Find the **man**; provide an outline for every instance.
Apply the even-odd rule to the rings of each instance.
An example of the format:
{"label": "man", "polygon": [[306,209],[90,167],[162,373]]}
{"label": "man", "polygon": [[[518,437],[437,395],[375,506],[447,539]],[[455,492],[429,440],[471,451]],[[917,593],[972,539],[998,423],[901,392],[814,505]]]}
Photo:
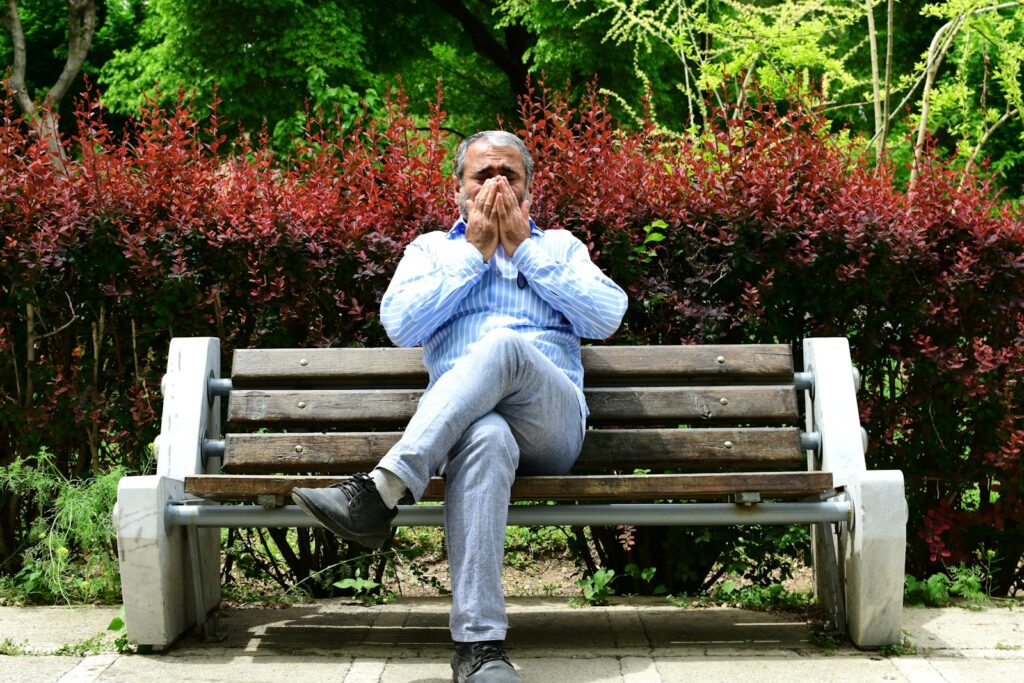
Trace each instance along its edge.
{"label": "man", "polygon": [[583,397],[580,337],[604,339],[618,328],[626,307],[626,294],[591,262],[585,245],[564,230],[541,231],[529,217],[532,159],[524,143],[509,132],[487,131],[473,135],[460,145],[455,162],[456,198],[461,217],[450,231],[425,234],[410,243],[381,302],[381,319],[392,341],[399,346],[423,345],[430,383],[401,439],[368,475],[358,475],[334,489],[294,489],[295,502],[337,535],[377,549],[389,537],[398,502],[419,500],[432,474],[445,476],[445,522],[453,600],[449,627],[457,648],[452,663],[455,682],[520,681],[503,648],[507,625],[501,580],[504,534],[512,482],[517,474],[560,474],[569,471],[579,455],[585,431],[586,405]]}

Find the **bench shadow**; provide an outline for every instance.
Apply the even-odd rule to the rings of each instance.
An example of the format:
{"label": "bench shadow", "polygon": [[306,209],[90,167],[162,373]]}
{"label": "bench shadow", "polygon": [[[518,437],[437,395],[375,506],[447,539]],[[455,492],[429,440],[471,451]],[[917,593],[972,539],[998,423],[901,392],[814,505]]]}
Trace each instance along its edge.
{"label": "bench shadow", "polygon": [[[641,649],[700,651],[710,655],[716,651],[798,649],[811,647],[811,624],[798,615],[719,608],[682,609],[666,605],[663,601],[638,601],[606,607],[566,609],[565,601],[554,598],[514,598],[509,600],[510,631],[507,644],[514,657],[574,657],[607,651]],[[191,636],[178,643],[177,650],[225,649],[253,654],[291,653],[310,650],[325,655],[448,658],[451,652],[448,619],[449,600],[441,598],[414,598],[395,605],[371,606],[332,601],[281,608],[220,608],[218,625],[226,640],[206,644]]]}

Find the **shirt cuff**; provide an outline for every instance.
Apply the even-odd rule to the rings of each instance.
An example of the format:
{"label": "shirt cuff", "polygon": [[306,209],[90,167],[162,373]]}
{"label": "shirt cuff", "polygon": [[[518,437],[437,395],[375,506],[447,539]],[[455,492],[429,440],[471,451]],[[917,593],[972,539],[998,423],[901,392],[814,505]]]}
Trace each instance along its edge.
{"label": "shirt cuff", "polygon": [[451,244],[451,249],[447,252],[449,256],[449,265],[457,274],[472,275],[478,275],[488,270],[488,264],[484,262],[481,252],[471,244],[466,241],[456,241]]}
{"label": "shirt cuff", "polygon": [[531,277],[538,270],[552,262],[551,257],[532,239],[526,239],[516,248],[511,258],[513,265],[527,277]]}

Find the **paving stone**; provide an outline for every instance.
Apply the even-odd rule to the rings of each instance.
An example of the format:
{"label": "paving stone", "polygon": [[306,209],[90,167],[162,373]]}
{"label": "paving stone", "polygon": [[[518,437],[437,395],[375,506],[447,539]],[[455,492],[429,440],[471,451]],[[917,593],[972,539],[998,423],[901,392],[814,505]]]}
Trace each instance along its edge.
{"label": "paving stone", "polygon": [[291,681],[305,683],[335,683],[344,678],[351,665],[351,659],[346,657],[263,656],[202,657],[135,656],[120,657],[95,680],[105,683],[131,683],[148,682],[159,683],[169,681],[176,683],[224,683],[230,681],[243,681],[247,683],[279,683]]}
{"label": "paving stone", "polygon": [[[905,610],[904,629],[921,656],[884,657],[873,651],[861,651],[841,642],[827,648],[808,641],[809,627],[799,616],[722,608],[678,609],[657,600],[634,599],[606,607],[570,608],[563,599],[509,599],[511,629],[508,641],[510,656],[527,681],[566,683],[644,683],[755,680],[759,683],[799,680],[844,681],[1024,681],[1024,608],[990,607],[977,612],[959,608]],[[226,640],[207,643],[189,635],[164,654],[127,656],[110,653],[81,658],[32,655],[0,657],[0,681],[80,683],[111,681],[150,683],[213,681],[296,683],[339,681],[346,683],[448,683],[451,651],[447,627],[448,599],[410,599],[390,605],[368,607],[348,601],[327,601],[278,609],[222,609],[219,617]],[[40,653],[102,633],[117,608],[0,608],[0,639],[8,638]]]}
{"label": "paving stone", "polygon": [[75,668],[82,658],[62,656],[10,656],[0,655],[0,680],[21,683],[51,683],[57,681],[64,675]]}
{"label": "paving stone", "polygon": [[669,657],[656,657],[656,667],[663,681],[709,682],[734,683],[738,681],[756,681],[760,683],[791,683],[795,681],[828,681],[832,683],[863,683],[867,681],[909,681],[890,660],[879,657],[835,657],[803,658],[750,657],[742,658],[712,656],[679,658]]}

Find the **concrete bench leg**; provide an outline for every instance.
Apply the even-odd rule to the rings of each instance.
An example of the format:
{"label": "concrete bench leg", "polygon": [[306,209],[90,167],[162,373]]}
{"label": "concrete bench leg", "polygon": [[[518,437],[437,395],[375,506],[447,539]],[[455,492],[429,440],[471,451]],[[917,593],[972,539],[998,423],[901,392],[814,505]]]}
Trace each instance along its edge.
{"label": "concrete bench leg", "polygon": [[854,522],[843,544],[847,613],[850,638],[859,647],[876,647],[900,642],[906,544],[906,526],[908,515],[902,472],[895,470],[857,472],[848,479],[848,491],[854,507]]}
{"label": "concrete bench leg", "polygon": [[[186,530],[182,527],[165,529],[165,511],[168,501],[182,499],[182,481],[154,475],[123,478],[119,484],[118,499],[114,514],[117,536],[123,599],[128,637],[139,644],[161,650],[169,646],[182,634],[197,624],[196,605],[201,603],[203,611],[202,618],[220,602],[219,571],[219,552],[200,552],[200,574],[203,578],[201,602],[197,603],[194,593]],[[219,529],[198,529],[200,548],[219,550]]]}
{"label": "concrete bench leg", "polygon": [[[220,529],[200,529],[190,545],[185,528],[164,529],[164,510],[168,501],[184,501],[183,484],[186,476],[203,473],[217,473],[219,462],[203,462],[202,443],[204,438],[214,439],[220,436],[219,398],[212,398],[208,392],[208,380],[221,374],[219,340],[212,338],[176,338],[171,341],[167,370],[162,383],[164,402],[160,434],[156,440],[157,460],[156,476],[126,477],[120,482],[115,517],[118,539],[122,590],[128,636],[138,643],[162,650],[193,625],[204,625],[209,611],[220,602],[219,568]],[[190,559],[197,552],[197,558],[200,599],[195,599]]]}

